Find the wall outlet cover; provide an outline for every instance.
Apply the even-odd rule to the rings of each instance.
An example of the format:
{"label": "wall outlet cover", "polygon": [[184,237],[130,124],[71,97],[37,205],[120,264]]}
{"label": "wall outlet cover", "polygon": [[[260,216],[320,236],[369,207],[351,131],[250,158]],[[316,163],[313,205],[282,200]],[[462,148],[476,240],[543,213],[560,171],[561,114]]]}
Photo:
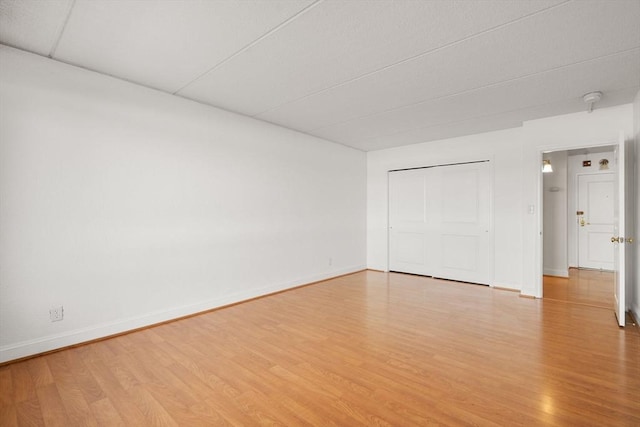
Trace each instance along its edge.
{"label": "wall outlet cover", "polygon": [[50,318],[51,322],[54,322],[63,320],[64,312],[63,306],[58,306],[60,307],[54,307],[50,309]]}

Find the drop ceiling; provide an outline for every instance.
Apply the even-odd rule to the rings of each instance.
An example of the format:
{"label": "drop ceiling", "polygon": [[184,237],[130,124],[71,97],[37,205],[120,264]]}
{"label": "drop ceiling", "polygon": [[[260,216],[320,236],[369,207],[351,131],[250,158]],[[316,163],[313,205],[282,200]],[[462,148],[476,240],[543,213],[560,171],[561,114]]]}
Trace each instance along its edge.
{"label": "drop ceiling", "polygon": [[605,93],[595,109],[632,102],[640,87],[640,0],[448,0],[438,1],[392,0],[218,0],[214,1],[0,0],[0,43],[193,100],[263,120],[366,151],[520,126],[523,121],[586,110],[582,95],[595,90]]}

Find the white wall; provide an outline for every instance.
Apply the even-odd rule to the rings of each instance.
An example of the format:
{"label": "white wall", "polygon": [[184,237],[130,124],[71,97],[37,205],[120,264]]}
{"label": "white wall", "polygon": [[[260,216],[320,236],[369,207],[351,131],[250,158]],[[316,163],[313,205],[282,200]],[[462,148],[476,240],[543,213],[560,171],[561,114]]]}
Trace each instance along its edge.
{"label": "white wall", "polygon": [[[539,213],[541,200],[542,182],[540,171],[542,151],[554,151],[585,147],[617,144],[619,130],[623,131],[629,140],[633,132],[632,103],[615,107],[596,109],[591,114],[583,112],[530,121],[523,124],[523,162],[521,166],[523,173],[523,203],[521,209],[523,220],[523,259],[521,263],[524,271],[522,293],[527,295],[542,296],[542,262],[540,258],[542,225]],[[534,206],[534,214],[527,215],[530,206]]]}
{"label": "white wall", "polygon": [[559,151],[577,148],[617,144],[618,134],[621,129],[630,140],[633,129],[632,103],[615,107],[597,109],[591,114],[583,112],[525,122],[522,127],[518,128],[371,152],[367,153],[367,264],[372,269],[386,270],[388,253],[387,228],[387,170],[487,159],[490,159],[494,172],[494,248],[493,285],[520,289],[523,295],[542,297],[542,217],[540,213],[543,183],[540,171],[543,151]]}
{"label": "white wall", "polygon": [[[9,48],[0,47],[0,327],[0,362],[119,332],[364,268],[365,264],[366,164],[365,153],[309,136]],[[64,321],[50,323],[49,308],[64,304]]]}
{"label": "white wall", "polygon": [[494,192],[493,197],[493,234],[494,240],[492,285],[520,289],[522,277],[522,218],[520,208],[522,204],[521,160],[521,129],[507,130],[370,152],[367,153],[367,261],[369,269],[388,270],[388,236],[387,232],[388,208],[388,187],[387,174],[389,170],[479,160],[490,160],[493,171]]}
{"label": "white wall", "polygon": [[[578,267],[578,219],[576,215],[578,196],[578,175],[585,174],[611,173],[615,171],[614,158],[614,151],[606,151],[608,152],[581,154],[569,156],[568,161],[568,187],[569,191],[567,224],[568,248],[568,265],[571,267]],[[609,169],[600,171],[599,166],[599,160],[605,158],[609,160]],[[583,167],[583,160],[591,160],[591,167]],[[614,250],[612,245],[611,250]]]}
{"label": "white wall", "polygon": [[633,114],[634,136],[633,143],[635,151],[635,174],[633,182],[634,186],[636,212],[635,221],[635,229],[632,235],[635,243],[630,246],[633,251],[631,255],[635,260],[634,265],[635,266],[634,275],[631,286],[631,291],[630,304],[636,320],[640,321],[640,90],[635,97],[633,108]]}
{"label": "white wall", "polygon": [[544,153],[544,159],[550,160],[553,168],[553,172],[543,174],[543,246],[543,266],[545,275],[568,277],[568,265],[567,256],[568,252],[567,241],[567,204],[569,196],[568,192],[567,165],[567,151]]}

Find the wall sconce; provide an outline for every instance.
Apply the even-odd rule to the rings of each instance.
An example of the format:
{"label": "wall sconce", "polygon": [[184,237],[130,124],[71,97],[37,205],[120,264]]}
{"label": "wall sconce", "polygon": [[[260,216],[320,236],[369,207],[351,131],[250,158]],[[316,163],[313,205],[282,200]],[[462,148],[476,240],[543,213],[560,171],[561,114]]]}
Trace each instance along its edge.
{"label": "wall sconce", "polygon": [[553,172],[553,169],[550,160],[545,159],[544,161],[543,159],[542,172],[543,173],[549,173]]}

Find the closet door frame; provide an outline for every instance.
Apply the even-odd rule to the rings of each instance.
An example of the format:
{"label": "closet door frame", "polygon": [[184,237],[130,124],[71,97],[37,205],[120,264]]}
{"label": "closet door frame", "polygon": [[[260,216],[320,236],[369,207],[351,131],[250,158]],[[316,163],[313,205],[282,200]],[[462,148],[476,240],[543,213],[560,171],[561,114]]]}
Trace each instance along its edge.
{"label": "closet door frame", "polygon": [[[435,277],[440,278],[492,286],[494,270],[494,226],[493,222],[494,216],[493,206],[494,180],[493,162],[489,159],[444,163],[417,167],[393,169],[389,170],[387,175],[388,187],[387,240],[388,244],[387,253],[387,271],[396,271]],[[480,237],[482,255],[487,255],[485,260],[481,255],[477,258],[486,265],[479,265],[478,273],[475,278],[458,274],[457,277],[447,277],[447,274],[442,274],[442,269],[428,269],[431,271],[403,271],[397,266],[398,262],[392,262],[395,239],[391,234],[398,231],[392,230],[393,209],[395,209],[393,198],[398,195],[391,194],[394,190],[392,179],[392,172],[416,171],[451,166],[473,165],[472,164],[484,163],[486,168],[484,172],[486,180],[484,188],[477,191],[480,196],[486,198],[479,203],[484,205],[486,217],[482,232],[487,234]],[[425,223],[428,210],[425,206]],[[441,207],[443,201],[437,201]],[[444,188],[444,181],[439,185]],[[443,265],[440,259],[440,267]],[[425,231],[430,227],[426,226]],[[394,179],[398,178],[397,174]]]}

